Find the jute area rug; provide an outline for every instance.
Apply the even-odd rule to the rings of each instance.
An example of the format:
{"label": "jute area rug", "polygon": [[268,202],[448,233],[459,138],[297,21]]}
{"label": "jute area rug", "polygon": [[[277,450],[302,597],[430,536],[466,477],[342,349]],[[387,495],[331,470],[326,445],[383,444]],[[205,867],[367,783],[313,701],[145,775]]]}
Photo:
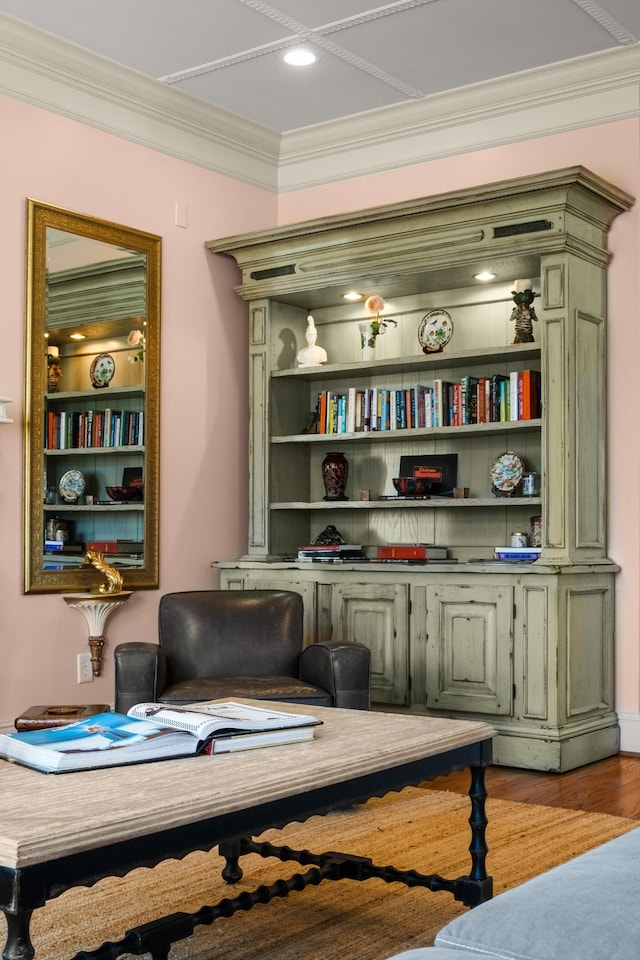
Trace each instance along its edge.
{"label": "jute area rug", "polygon": [[[381,960],[402,950],[431,944],[438,929],[465,909],[449,895],[375,880],[328,882],[217,921],[209,927],[199,926],[193,937],[175,944],[169,960]],[[37,960],[68,960],[80,949],[96,949],[103,941],[120,939],[129,928],[178,910],[193,912],[222,898],[306,869],[294,863],[281,864],[253,856],[243,858],[244,879],[232,888],[220,881],[221,859],[214,853],[193,853],[180,862],[170,861],[152,870],[138,869],[123,879],[108,879],[87,890],[69,891],[34,914],[31,931]],[[263,835],[271,841],[317,852],[337,850],[371,857],[376,863],[454,878],[469,871],[469,798],[452,793],[409,788],[397,794]],[[496,894],[633,828],[638,822],[610,816],[489,799],[487,803],[489,856],[487,866]]]}

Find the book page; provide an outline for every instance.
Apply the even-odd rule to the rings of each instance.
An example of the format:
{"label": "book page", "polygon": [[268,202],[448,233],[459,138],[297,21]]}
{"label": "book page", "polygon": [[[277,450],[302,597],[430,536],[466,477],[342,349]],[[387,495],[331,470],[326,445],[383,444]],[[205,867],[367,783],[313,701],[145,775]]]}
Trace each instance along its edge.
{"label": "book page", "polygon": [[128,715],[141,719],[147,719],[174,729],[188,731],[201,740],[221,731],[253,731],[274,730],[291,727],[315,725],[320,722],[314,717],[266,709],[233,702],[206,701],[183,707],[166,705],[158,703],[143,703],[135,705],[128,711]]}

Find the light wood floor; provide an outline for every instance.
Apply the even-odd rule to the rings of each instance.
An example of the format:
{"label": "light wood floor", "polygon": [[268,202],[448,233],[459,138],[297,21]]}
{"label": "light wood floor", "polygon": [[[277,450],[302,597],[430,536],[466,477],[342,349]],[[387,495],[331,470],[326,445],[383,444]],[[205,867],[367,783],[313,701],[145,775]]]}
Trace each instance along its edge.
{"label": "light wood floor", "polygon": [[[640,755],[621,754],[562,774],[522,770],[496,766],[487,769],[486,782],[489,795],[499,799],[602,813],[640,820]],[[469,776],[467,770],[423,784],[425,788],[467,793],[469,784]]]}

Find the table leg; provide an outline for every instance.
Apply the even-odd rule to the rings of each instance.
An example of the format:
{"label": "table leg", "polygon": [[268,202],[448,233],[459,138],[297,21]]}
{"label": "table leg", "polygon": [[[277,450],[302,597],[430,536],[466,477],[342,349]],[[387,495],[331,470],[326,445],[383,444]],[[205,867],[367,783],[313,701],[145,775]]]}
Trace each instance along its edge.
{"label": "table leg", "polygon": [[487,794],[485,783],[485,766],[472,766],[469,793],[471,808],[469,823],[471,827],[471,842],[469,848],[471,856],[471,870],[468,878],[476,883],[481,897],[474,903],[467,903],[471,907],[492,897],[492,880],[488,877],[486,869],[486,858],[488,851],[485,834],[488,821],[485,809]]}
{"label": "table leg", "polygon": [[237,840],[219,843],[219,855],[225,858],[226,863],[222,870],[222,877],[226,882],[231,884],[239,882],[243,875],[243,871],[239,864],[239,859],[242,853],[242,839],[235,839]]}
{"label": "table leg", "polygon": [[29,932],[32,910],[25,910],[14,913],[4,910],[7,926],[7,936],[4,950],[2,954],[3,960],[32,960],[35,954]]}

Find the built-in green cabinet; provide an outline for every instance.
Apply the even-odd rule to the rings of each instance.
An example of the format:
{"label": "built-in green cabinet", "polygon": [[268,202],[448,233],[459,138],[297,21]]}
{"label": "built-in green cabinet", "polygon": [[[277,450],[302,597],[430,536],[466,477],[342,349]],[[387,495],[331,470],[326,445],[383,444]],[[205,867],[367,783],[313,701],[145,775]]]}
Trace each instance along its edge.
{"label": "built-in green cabinet", "polygon": [[[606,550],[606,285],[609,226],[633,199],[580,166],[472,189],[211,242],[211,251],[234,257],[242,272],[236,292],[248,302],[250,394],[250,517],[246,555],[217,564],[223,588],[277,585],[299,590],[305,598],[307,642],[329,637],[366,642],[372,650],[374,703],[384,709],[424,710],[438,714],[482,717],[496,726],[495,756],[498,763],[543,769],[563,770],[617,752],[618,730],[613,705],[614,578],[617,568]],[[363,391],[402,392],[439,383],[523,377],[528,370],[540,377],[540,415],[446,426],[316,432],[312,421],[323,393],[349,397]],[[399,474],[400,460],[444,455],[457,455],[457,484],[469,493],[463,498],[400,499],[391,480]],[[306,564],[295,559],[298,547],[309,543],[330,523],[350,542],[365,546],[366,563]],[[541,478],[539,495],[497,497],[490,481],[493,463],[510,450]],[[384,315],[394,321],[378,339],[376,359],[363,360],[358,323],[366,317],[363,301],[349,305],[342,296],[351,289],[385,298]],[[525,566],[493,561],[494,547],[508,545],[513,531],[529,531],[535,516],[542,517],[542,551],[537,562]],[[447,546],[449,561],[416,565],[375,563],[378,545],[434,543]],[[532,342],[514,343],[513,285],[528,278],[535,292]],[[452,316],[454,333],[442,352],[424,354],[417,337],[425,315],[442,309]],[[331,451],[342,451],[350,465],[345,501],[325,500],[321,461]],[[298,367],[310,310],[328,363],[313,367]],[[495,279],[481,285],[474,276],[489,270]]]}

